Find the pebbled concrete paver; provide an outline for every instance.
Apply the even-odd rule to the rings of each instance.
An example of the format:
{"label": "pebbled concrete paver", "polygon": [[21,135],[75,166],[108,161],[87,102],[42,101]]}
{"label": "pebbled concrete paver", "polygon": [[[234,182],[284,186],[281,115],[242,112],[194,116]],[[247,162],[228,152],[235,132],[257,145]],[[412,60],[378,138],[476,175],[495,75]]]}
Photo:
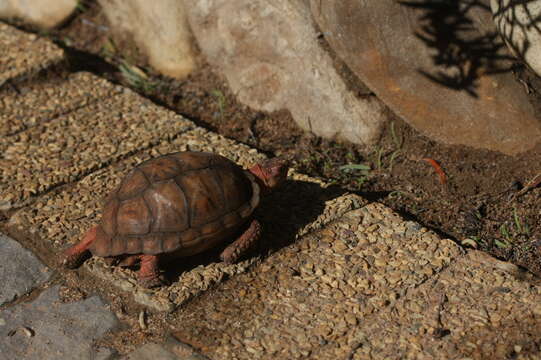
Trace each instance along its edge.
{"label": "pebbled concrete paver", "polygon": [[86,72],[73,73],[67,76],[59,76],[56,72],[45,73],[38,81],[28,81],[16,83],[9,87],[5,87],[0,90],[0,135],[9,136],[46,121],[51,120],[107,98],[111,98],[123,92],[123,87],[113,85],[107,81]]}
{"label": "pebbled concrete paver", "polygon": [[366,320],[361,327],[351,330],[349,335],[359,340],[351,354],[352,359],[430,358],[435,359],[504,359],[508,358],[531,359],[541,359],[541,287],[530,284],[517,278],[518,270],[514,265],[502,262],[478,251],[469,251],[467,256],[463,257],[397,302],[391,307]]}
{"label": "pebbled concrete paver", "polygon": [[[10,220],[10,227],[16,231],[25,230],[31,232],[50,244],[57,251],[78,240],[83,232],[99,220],[102,199],[117,185],[125,174],[138,163],[146,159],[170,152],[187,150],[210,151],[223,155],[246,167],[264,158],[257,151],[200,128],[196,128],[181,135],[170,142],[166,142],[93,173],[54,195],[40,198],[30,206],[22,209],[13,215]],[[360,207],[366,201],[356,196],[345,197],[339,201],[325,202],[336,197],[336,191],[324,189],[325,185],[315,179],[291,172],[290,176],[291,180],[282,190],[270,199],[265,199],[256,215],[264,225],[263,251],[281,246],[276,239],[287,239],[290,243],[299,235],[321,226],[349,210]],[[180,261],[171,286],[155,290],[141,289],[137,284],[135,273],[131,270],[108,266],[99,258],[93,258],[85,263],[85,267],[93,274],[110,282],[124,291],[130,292],[138,302],[160,311],[170,311],[197,295],[231,276],[244,272],[256,261],[258,257],[251,257],[238,263],[228,265],[220,262],[215,258],[198,257]],[[304,206],[309,201],[313,203],[311,207]]]}
{"label": "pebbled concrete paver", "polygon": [[16,241],[0,233],[0,282],[2,285],[0,288],[0,306],[30,292],[33,289],[49,279],[51,275],[51,271],[38,259],[29,251],[24,248]]}
{"label": "pebbled concrete paver", "polygon": [[[141,97],[130,90],[124,88],[119,96],[102,96],[99,102],[31,128],[26,131],[0,139],[0,201],[4,208],[20,206],[33,195],[44,192],[57,185],[73,181],[89,172],[128,155],[151,146],[193,128],[193,123],[172,112],[156,106],[149,100]],[[110,95],[119,92],[114,85],[109,83]],[[98,80],[95,76],[88,75],[91,81]],[[102,79],[99,84],[104,84]],[[99,92],[104,92],[102,87]]]}
{"label": "pebbled concrete paver", "polygon": [[59,298],[59,286],[55,286],[46,290],[36,299],[29,303],[23,303],[7,309],[0,311],[1,324],[0,329],[0,359],[20,359],[35,360],[71,359],[76,360],[95,359],[99,353],[93,348],[94,342],[116,326],[118,322],[116,318],[105,306],[103,302],[99,297],[95,296],[73,303],[62,303]]}
{"label": "pebbled concrete paver", "polygon": [[373,203],[352,211],[319,231],[306,235],[293,245],[274,254],[251,271],[221,285],[218,289],[186,305],[180,312],[182,327],[175,333],[183,340],[197,342],[207,355],[214,359],[500,359],[511,357],[527,359],[541,358],[539,330],[541,326],[540,286],[526,280],[515,265],[499,261],[481,252],[473,251],[466,253],[452,241],[444,239],[413,222],[405,221],[383,205]]}
{"label": "pebbled concrete paver", "polygon": [[52,64],[63,60],[64,54],[63,50],[49,41],[38,37],[37,35],[26,33],[6,24],[0,22],[0,52],[3,56],[0,56],[0,88],[2,88],[5,82],[9,79],[17,77],[28,77],[33,75],[42,69]]}
{"label": "pebbled concrete paver", "polygon": [[193,311],[184,322],[185,327],[178,332],[187,337],[200,331],[205,339],[216,339],[215,343],[209,345],[209,356],[215,359],[267,359],[273,357],[288,359],[310,358],[327,359],[333,357],[320,357],[313,355],[321,348],[331,343],[338,349],[337,358],[344,358],[356,341],[351,329],[364,325],[370,316],[390,307],[412,289],[421,285],[462,256],[462,250],[452,241],[440,238],[434,233],[412,222],[405,221],[392,211],[381,204],[373,203],[347,213],[318,232],[307,235],[291,246],[272,255],[249,273],[224,284],[213,294],[211,302],[203,300],[192,307],[186,313]]}

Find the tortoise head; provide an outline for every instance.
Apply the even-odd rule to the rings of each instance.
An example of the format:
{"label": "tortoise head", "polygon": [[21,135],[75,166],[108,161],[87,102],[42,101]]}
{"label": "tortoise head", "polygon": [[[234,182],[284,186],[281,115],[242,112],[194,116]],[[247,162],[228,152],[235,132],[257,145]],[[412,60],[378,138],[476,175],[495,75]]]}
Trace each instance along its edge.
{"label": "tortoise head", "polygon": [[259,179],[264,191],[268,192],[281,185],[286,180],[289,167],[287,161],[283,159],[279,158],[274,158],[265,160],[256,165],[248,170],[253,174]]}

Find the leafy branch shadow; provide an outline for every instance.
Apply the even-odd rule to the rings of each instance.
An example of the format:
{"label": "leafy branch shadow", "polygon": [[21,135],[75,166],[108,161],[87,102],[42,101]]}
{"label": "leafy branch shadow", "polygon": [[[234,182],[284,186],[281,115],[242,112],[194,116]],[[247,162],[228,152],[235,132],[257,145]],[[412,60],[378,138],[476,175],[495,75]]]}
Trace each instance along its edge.
{"label": "leafy branch shadow", "polygon": [[[474,17],[485,12],[491,13],[490,6],[483,0],[404,0],[398,2],[403,6],[416,10],[418,14],[419,29],[414,35],[428,47],[435,50],[432,60],[437,69],[429,71],[422,69],[418,70],[421,74],[437,84],[459,91],[466,91],[471,97],[478,97],[477,91],[479,80],[482,75],[503,73],[511,71],[516,67],[516,60],[506,49],[506,44],[495,28],[493,30],[479,29]],[[527,24],[521,23],[517,17],[516,10],[535,0],[520,0],[516,1],[498,0],[499,8],[494,17],[499,21],[506,21],[516,25],[510,31],[522,31],[534,27],[538,29],[539,16],[531,16]],[[513,46],[509,40],[514,37],[514,33],[505,34],[505,39],[517,57],[523,57],[530,47],[530,43],[526,39],[518,46]]]}

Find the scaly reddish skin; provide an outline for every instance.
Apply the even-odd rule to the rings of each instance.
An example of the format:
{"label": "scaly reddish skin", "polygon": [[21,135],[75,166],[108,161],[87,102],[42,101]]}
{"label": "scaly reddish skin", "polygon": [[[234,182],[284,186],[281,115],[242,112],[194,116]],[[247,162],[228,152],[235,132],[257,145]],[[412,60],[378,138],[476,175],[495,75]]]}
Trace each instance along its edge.
{"label": "scaly reddish skin", "polygon": [[256,243],[260,237],[261,233],[261,226],[257,220],[252,220],[251,224],[245,232],[236,240],[231,244],[221,253],[220,257],[223,262],[230,264],[235,262],[250,249],[252,245]]}

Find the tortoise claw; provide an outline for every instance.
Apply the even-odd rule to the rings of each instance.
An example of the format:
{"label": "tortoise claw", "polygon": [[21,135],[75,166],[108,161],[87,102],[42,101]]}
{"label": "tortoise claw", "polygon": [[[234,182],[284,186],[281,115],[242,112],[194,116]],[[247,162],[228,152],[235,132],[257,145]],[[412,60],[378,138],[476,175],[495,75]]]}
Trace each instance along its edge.
{"label": "tortoise claw", "polygon": [[96,237],[97,229],[97,225],[88,230],[81,241],[65,250],[61,259],[61,266],[70,269],[74,269],[80,266],[87,259],[91,257],[91,253],[89,247]]}
{"label": "tortoise claw", "polygon": [[235,262],[253,246],[257,242],[260,237],[261,231],[261,226],[257,220],[253,220],[250,225],[244,233],[236,240],[225,249],[220,255],[220,259],[227,264],[231,264]]}
{"label": "tortoise claw", "polygon": [[69,254],[64,254],[64,255],[61,260],[61,266],[67,269],[73,269],[77,268],[83,264],[85,260],[87,260],[90,256],[91,255],[89,251],[85,251],[81,253]]}

